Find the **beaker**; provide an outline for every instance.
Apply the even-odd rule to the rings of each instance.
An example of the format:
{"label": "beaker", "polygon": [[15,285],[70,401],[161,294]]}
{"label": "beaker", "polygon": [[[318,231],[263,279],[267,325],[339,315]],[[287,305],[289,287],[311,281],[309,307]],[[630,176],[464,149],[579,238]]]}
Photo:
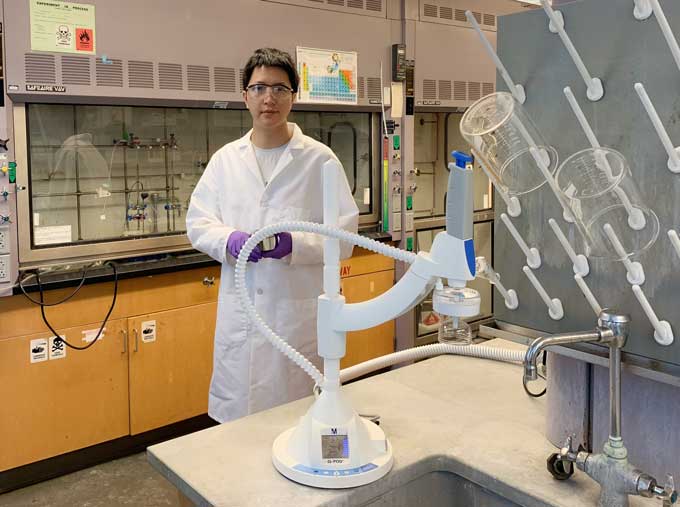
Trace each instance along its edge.
{"label": "beaker", "polygon": [[546,183],[546,175],[538,166],[529,149],[535,147],[541,156],[550,175],[554,174],[558,164],[558,156],[556,150],[548,145],[524,108],[509,92],[498,92],[486,96],[472,104],[461,119],[460,130],[462,135],[470,145],[475,156],[479,157],[493,175],[492,179],[504,191],[511,195],[522,195],[537,189]]}
{"label": "beaker", "polygon": [[441,343],[460,345],[470,345],[472,342],[472,331],[470,325],[461,319],[442,314],[438,330],[438,341]]}
{"label": "beaker", "polygon": [[642,200],[626,159],[620,152],[609,148],[602,147],[586,149],[573,154],[562,163],[556,174],[556,179],[559,190],[569,202],[582,244],[578,246],[588,257],[615,260],[622,260],[648,249],[658,237],[659,229],[659,221],[654,211],[647,207]]}

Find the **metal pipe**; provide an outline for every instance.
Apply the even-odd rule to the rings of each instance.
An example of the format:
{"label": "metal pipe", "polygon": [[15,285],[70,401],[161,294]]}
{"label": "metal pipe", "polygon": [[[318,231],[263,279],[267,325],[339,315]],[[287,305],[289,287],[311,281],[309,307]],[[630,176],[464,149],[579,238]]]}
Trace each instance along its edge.
{"label": "metal pipe", "polygon": [[524,362],[524,373],[526,380],[537,380],[537,368],[536,366],[538,357],[546,347],[587,342],[597,342],[601,341],[603,337],[602,330],[597,329],[593,331],[577,333],[566,333],[537,338],[530,346],[527,351]]}
{"label": "metal pipe", "polygon": [[621,350],[614,342],[610,346],[610,356],[609,361],[610,377],[609,381],[610,385],[610,439],[621,439]]}

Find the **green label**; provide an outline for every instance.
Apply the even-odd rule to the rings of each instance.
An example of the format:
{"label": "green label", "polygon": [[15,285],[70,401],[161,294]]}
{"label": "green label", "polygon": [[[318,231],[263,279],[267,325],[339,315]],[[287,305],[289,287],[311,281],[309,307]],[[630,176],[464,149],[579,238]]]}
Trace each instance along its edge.
{"label": "green label", "polygon": [[407,210],[412,210],[413,208],[413,197],[412,195],[408,195],[407,197],[406,195],[406,206]]}
{"label": "green label", "polygon": [[408,251],[413,251],[413,237],[407,237],[406,243],[406,247]]}
{"label": "green label", "polygon": [[394,135],[393,138],[393,148],[396,150],[400,149],[400,136],[398,135]]}
{"label": "green label", "polygon": [[10,162],[8,165],[9,169],[8,172],[9,178],[9,182],[11,183],[15,183],[16,181],[16,162]]}

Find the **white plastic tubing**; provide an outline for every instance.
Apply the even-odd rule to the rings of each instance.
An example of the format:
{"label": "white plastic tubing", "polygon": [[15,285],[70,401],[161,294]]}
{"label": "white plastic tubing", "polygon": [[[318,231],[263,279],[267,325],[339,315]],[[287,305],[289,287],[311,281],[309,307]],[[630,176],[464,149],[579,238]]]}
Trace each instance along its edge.
{"label": "white plastic tubing", "polygon": [[[305,371],[320,386],[323,382],[323,374],[306,358],[298,352],[272,330],[258,313],[247,292],[246,279],[247,259],[256,246],[265,238],[281,232],[308,232],[315,233],[349,242],[369,250],[409,264],[414,263],[417,255],[338,228],[310,222],[283,222],[264,227],[251,236],[240,251],[235,268],[235,284],[238,297],[248,317],[262,334],[271,342],[273,346]],[[477,345],[469,346],[461,346],[440,344],[410,349],[374,359],[341,371],[341,381],[347,381],[375,370],[403,362],[443,354],[455,354],[506,361],[521,362],[524,358],[524,352],[507,350]]]}
{"label": "white plastic tubing", "polygon": [[315,223],[295,221],[293,222],[283,222],[264,227],[251,236],[240,251],[235,268],[235,284],[238,298],[249,319],[264,336],[271,342],[273,346],[305,371],[320,386],[323,382],[323,374],[306,358],[298,352],[272,330],[258,313],[248,295],[246,287],[246,279],[247,259],[256,246],[264,239],[277,233],[284,232],[311,232],[353,243],[367,249],[396,259],[409,264],[415,262],[416,254],[387,245],[365,237],[337,228]]}
{"label": "white plastic tubing", "polygon": [[479,345],[433,344],[405,350],[390,354],[370,360],[342,370],[340,376],[340,382],[344,383],[361,376],[383,368],[408,361],[417,360],[444,354],[452,354],[510,362],[523,362],[526,352]]}

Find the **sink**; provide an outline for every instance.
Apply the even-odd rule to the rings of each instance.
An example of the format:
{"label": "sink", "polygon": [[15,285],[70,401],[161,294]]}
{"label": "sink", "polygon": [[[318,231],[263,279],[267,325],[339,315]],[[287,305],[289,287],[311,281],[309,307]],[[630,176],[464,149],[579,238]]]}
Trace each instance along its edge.
{"label": "sink", "polygon": [[368,507],[426,507],[520,507],[519,505],[453,473],[444,471],[434,471],[425,474],[414,480],[390,491],[364,505]]}

